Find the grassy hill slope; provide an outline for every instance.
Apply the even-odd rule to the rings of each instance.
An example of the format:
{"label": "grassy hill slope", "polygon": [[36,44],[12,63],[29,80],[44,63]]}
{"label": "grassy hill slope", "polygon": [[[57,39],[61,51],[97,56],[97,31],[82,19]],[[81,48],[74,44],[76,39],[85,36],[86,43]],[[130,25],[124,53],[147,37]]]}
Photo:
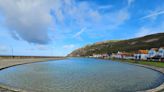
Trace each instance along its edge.
{"label": "grassy hill slope", "polygon": [[155,48],[164,47],[164,33],[158,33],[156,34],[148,35],[143,37],[131,39],[125,40],[114,41],[110,41],[98,42],[91,45],[88,45],[84,47],[78,49],[69,54],[68,56],[87,56],[95,54],[110,53],[114,53],[118,51],[135,52],[140,49],[146,49]]}

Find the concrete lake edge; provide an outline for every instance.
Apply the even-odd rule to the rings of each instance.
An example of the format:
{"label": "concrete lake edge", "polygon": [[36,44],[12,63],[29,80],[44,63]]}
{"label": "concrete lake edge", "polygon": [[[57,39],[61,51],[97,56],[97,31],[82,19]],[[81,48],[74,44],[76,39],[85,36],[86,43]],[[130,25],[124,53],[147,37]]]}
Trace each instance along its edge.
{"label": "concrete lake edge", "polygon": [[[125,63],[138,66],[141,67],[147,68],[161,73],[164,75],[164,68],[160,68],[152,66],[147,65],[137,64],[126,62],[122,62]],[[164,91],[164,83],[163,83],[157,87],[151,89],[140,91],[136,91],[139,92],[160,92]]]}
{"label": "concrete lake edge", "polygon": [[[0,70],[1,70],[11,67],[19,65],[21,65],[33,63],[41,62],[45,62],[53,60],[57,60],[66,59],[64,58],[53,58],[49,59],[51,58],[47,59],[49,58],[45,59],[36,61],[38,60],[30,62],[24,62],[22,63],[20,62],[16,64],[6,65],[0,65]],[[21,89],[11,87],[6,85],[0,84],[0,92],[32,92],[34,91],[29,91]],[[160,68],[152,66],[147,65],[137,64],[125,62],[122,63],[125,63],[138,66],[141,67],[142,67],[154,70],[163,74],[164,74],[164,68]],[[142,91],[136,91],[139,92],[160,92],[164,91],[164,83],[161,84],[161,85],[155,88]],[[118,62],[120,62],[119,60]]]}
{"label": "concrete lake edge", "polygon": [[[161,73],[164,75],[164,68],[154,66],[148,65],[139,64],[135,63],[126,62],[122,62],[121,60],[114,59],[113,61],[125,63],[138,66],[141,67],[147,68]],[[163,92],[164,90],[164,81],[162,84],[157,87],[151,89],[140,91],[136,91],[139,92]],[[110,59],[104,59],[107,60],[112,60]]]}
{"label": "concrete lake edge", "polygon": [[[162,73],[164,76],[164,68],[160,68],[152,66],[145,65],[137,64],[132,64],[134,65],[146,68],[151,69],[158,72]],[[164,91],[164,83],[161,84],[161,85],[155,88],[146,90],[144,91],[137,91],[140,92],[160,92]]]}

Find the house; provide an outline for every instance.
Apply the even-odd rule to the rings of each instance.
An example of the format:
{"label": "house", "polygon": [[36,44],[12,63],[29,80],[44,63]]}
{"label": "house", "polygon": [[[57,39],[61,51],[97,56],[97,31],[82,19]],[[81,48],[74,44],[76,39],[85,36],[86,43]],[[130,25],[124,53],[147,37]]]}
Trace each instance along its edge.
{"label": "house", "polygon": [[108,58],[110,56],[107,54],[94,54],[91,56],[89,57],[100,58]]}
{"label": "house", "polygon": [[135,59],[138,60],[147,60],[148,54],[148,50],[138,50],[137,54],[134,54]]}
{"label": "house", "polygon": [[119,51],[115,54],[114,52],[111,56],[113,58],[122,59],[122,52],[119,52]]}
{"label": "house", "polygon": [[158,53],[158,55],[162,58],[164,58],[164,47],[160,47],[162,48],[159,48]]}
{"label": "house", "polygon": [[125,52],[119,52],[119,50],[117,54],[112,54],[113,59],[114,58],[123,59],[134,59],[133,54]]}
{"label": "house", "polygon": [[156,48],[152,48],[150,51],[149,49],[148,55],[148,59],[154,61],[164,61],[164,47],[162,47],[158,49]]}
{"label": "house", "polygon": [[158,48],[153,48],[149,50],[148,53],[148,58],[152,58],[156,56],[158,51]]}
{"label": "house", "polygon": [[108,58],[109,56],[109,55],[105,53],[105,54],[100,55],[103,57],[101,58]]}
{"label": "house", "polygon": [[160,47],[158,51],[158,56],[161,58],[158,60],[164,62],[164,47]]}
{"label": "house", "polygon": [[134,59],[134,54],[132,53],[123,53],[122,56],[123,54],[123,59]]}
{"label": "house", "polygon": [[102,56],[99,54],[93,54],[93,57],[96,58],[100,58]]}
{"label": "house", "polygon": [[111,58],[116,58],[117,56],[117,54],[113,53],[111,54]]}

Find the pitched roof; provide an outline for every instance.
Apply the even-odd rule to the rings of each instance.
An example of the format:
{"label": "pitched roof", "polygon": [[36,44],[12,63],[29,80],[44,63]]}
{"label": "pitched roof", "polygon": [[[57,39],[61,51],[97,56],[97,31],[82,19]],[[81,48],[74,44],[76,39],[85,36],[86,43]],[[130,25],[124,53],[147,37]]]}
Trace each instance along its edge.
{"label": "pitched roof", "polygon": [[139,50],[138,53],[141,54],[148,54],[148,50]]}

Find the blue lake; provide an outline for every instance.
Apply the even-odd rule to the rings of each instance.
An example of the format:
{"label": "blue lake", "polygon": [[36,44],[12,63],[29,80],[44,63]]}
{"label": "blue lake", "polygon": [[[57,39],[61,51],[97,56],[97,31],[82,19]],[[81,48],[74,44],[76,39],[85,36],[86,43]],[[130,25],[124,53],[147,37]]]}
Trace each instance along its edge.
{"label": "blue lake", "polygon": [[149,69],[129,64],[123,63],[107,60],[96,59],[84,58],[68,58],[70,59],[52,61],[20,65],[8,68],[0,71],[0,84],[8,85],[9,86],[27,90],[30,90],[36,92],[133,92],[141,90],[144,90],[156,87],[160,85],[164,80],[164,75],[156,71]]}

